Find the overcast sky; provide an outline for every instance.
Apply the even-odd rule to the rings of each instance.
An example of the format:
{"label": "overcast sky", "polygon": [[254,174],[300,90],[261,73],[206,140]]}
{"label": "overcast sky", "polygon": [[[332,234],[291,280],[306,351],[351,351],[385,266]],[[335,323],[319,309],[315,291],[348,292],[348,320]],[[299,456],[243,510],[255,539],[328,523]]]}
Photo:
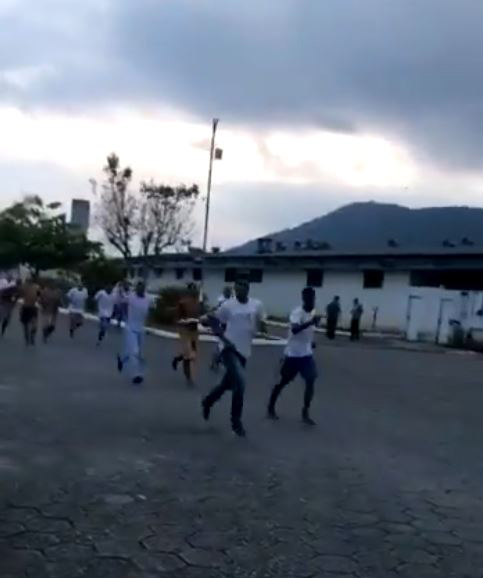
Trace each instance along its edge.
{"label": "overcast sky", "polygon": [[28,191],[68,202],[71,197],[90,197],[89,177],[100,179],[105,156],[115,150],[123,163],[131,165],[138,180],[152,177],[170,182],[196,182],[205,187],[212,116],[220,117],[218,143],[224,150],[224,159],[215,164],[211,244],[224,246],[308,220],[350,201],[377,200],[416,206],[455,204],[483,205],[481,174],[483,146],[483,1],[477,0],[0,0],[0,206]]}

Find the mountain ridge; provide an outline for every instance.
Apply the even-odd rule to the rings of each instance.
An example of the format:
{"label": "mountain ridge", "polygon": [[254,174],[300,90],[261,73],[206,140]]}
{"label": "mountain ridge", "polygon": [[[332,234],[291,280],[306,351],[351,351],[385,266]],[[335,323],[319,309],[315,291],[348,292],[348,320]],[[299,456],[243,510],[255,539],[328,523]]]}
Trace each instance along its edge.
{"label": "mountain ridge", "polygon": [[[324,215],[305,222],[292,228],[283,229],[267,235],[262,239],[271,239],[263,244],[265,249],[269,248],[273,251],[284,250],[312,250],[316,249],[349,250],[380,250],[386,247],[398,247],[411,249],[424,248],[436,248],[458,246],[483,246],[483,209],[465,206],[430,207],[414,209],[396,204],[368,201],[348,204]],[[257,238],[229,250],[236,253],[253,253],[258,251],[259,245]]]}

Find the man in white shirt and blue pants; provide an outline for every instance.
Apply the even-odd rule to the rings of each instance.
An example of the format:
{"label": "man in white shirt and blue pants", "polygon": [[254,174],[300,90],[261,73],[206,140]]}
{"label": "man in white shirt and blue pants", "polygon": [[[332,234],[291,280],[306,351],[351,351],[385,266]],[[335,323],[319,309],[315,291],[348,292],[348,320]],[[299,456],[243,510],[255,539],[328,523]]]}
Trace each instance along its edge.
{"label": "man in white shirt and blue pants", "polygon": [[117,356],[117,366],[119,371],[122,372],[125,365],[129,363],[132,380],[133,384],[140,385],[144,380],[144,361],[143,352],[145,336],[145,325],[148,314],[154,300],[145,294],[145,284],[142,280],[136,284],[135,291],[127,295],[127,317],[124,332],[124,354]]}
{"label": "man in white shirt and blue pants", "polygon": [[249,298],[249,283],[244,280],[238,280],[235,285],[235,298],[225,301],[216,311],[202,319],[202,323],[212,326],[214,333],[220,337],[221,361],[225,368],[225,373],[220,384],[213,389],[202,401],[203,417],[208,421],[212,407],[229,389],[232,393],[231,420],[233,433],[243,438],[246,434],[242,422],[245,382],[245,367],[251,352],[252,339],[258,329],[264,327],[264,316],[260,301]]}
{"label": "man in white shirt and blue pants", "polygon": [[281,380],[273,389],[268,404],[267,415],[270,419],[277,420],[278,416],[275,409],[277,400],[283,389],[300,374],[305,382],[304,404],[302,411],[302,421],[308,425],[316,425],[309,415],[310,407],[314,393],[314,386],[317,376],[317,370],[313,354],[315,329],[321,318],[315,314],[315,290],[311,287],[306,287],[302,292],[302,305],[294,309],[290,316],[290,329],[281,370]]}

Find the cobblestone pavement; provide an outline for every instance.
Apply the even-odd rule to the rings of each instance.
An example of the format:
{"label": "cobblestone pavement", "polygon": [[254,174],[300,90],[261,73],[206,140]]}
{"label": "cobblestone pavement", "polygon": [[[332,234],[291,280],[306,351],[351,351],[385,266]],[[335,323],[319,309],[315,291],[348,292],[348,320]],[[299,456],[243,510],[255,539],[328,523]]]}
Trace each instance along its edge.
{"label": "cobblestone pavement", "polygon": [[24,351],[16,326],[0,345],[0,577],[5,578],[146,578],[163,577],[196,578],[229,577],[474,578],[482,576],[483,532],[482,389],[483,361],[476,356],[379,350],[362,346],[330,347],[321,339],[317,352],[321,375],[313,413],[320,426],[307,430],[298,421],[302,391],[299,383],[287,390],[280,406],[281,421],[275,424],[264,421],[264,404],[275,375],[280,350],[273,347],[258,347],[250,366],[246,408],[247,440],[234,439],[228,429],[228,399],[215,409],[211,424],[203,424],[199,415],[199,396],[215,379],[206,368],[210,348],[203,346],[198,391],[189,391],[168,364],[177,343],[153,338],[148,340],[149,375],[145,387],[135,389],[114,370],[114,355],[120,335],[110,335],[103,348],[94,348],[94,326],[88,325],[73,343],[65,337],[65,326],[49,346]]}

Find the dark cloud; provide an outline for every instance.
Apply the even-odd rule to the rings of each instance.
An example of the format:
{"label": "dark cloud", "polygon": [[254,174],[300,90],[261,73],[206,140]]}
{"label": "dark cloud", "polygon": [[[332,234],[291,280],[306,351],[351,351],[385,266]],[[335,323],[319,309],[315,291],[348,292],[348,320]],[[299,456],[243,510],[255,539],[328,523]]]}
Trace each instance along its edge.
{"label": "dark cloud", "polygon": [[483,3],[479,0],[341,0],[326,2],[319,0],[243,0],[213,0],[201,3],[190,0],[115,0],[101,10],[94,2],[78,2],[80,14],[70,5],[68,15],[40,11],[41,4],[60,5],[59,1],[46,0],[31,5],[32,13],[20,17],[15,9],[3,17],[0,45],[0,67],[52,63],[58,72],[26,93],[0,85],[4,98],[57,106],[92,105],[112,102],[172,104],[205,118],[218,115],[228,122],[268,126],[313,126],[347,132],[376,131],[408,141],[422,157],[452,167],[470,170],[480,166],[483,108]]}

